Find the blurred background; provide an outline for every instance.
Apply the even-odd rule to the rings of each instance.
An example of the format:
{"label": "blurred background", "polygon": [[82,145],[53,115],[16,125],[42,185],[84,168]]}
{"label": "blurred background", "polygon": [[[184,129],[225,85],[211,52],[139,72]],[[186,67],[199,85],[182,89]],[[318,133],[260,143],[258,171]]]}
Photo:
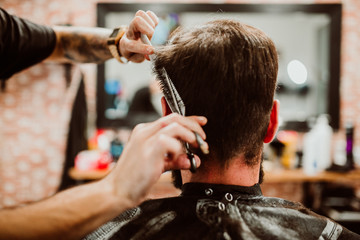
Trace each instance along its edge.
{"label": "blurred background", "polygon": [[[85,64],[74,66],[63,64],[39,64],[13,76],[6,84],[6,91],[0,93],[0,208],[15,206],[39,200],[52,195],[59,190],[103,176],[121,153],[133,126],[140,122],[154,120],[160,116],[159,100],[161,95],[151,74],[149,63],[120,65],[114,60],[110,60],[105,65]],[[306,16],[300,12],[287,14],[286,18],[275,14],[258,15],[229,13],[227,17],[236,17],[263,30],[272,37],[279,50],[280,64],[277,98],[281,100],[281,112],[282,126],[274,143],[265,147],[265,168],[267,176],[263,185],[263,194],[301,202],[314,209],[321,209],[330,202],[343,206],[354,205],[353,209],[359,208],[360,184],[359,172],[354,173],[360,164],[360,76],[357,71],[360,63],[360,0],[258,0],[204,1],[195,3],[208,4],[259,4],[260,8],[262,4],[341,4],[341,34],[339,78],[334,95],[329,95],[329,84],[332,65],[328,61],[331,47],[330,36],[330,18],[324,14]],[[34,0],[30,1],[12,0],[0,0],[0,6],[12,14],[46,25],[101,26],[111,28],[124,24],[128,24],[134,14],[132,10],[109,8],[104,1],[88,0]],[[162,44],[166,39],[167,34],[179,25],[187,26],[209,17],[209,13],[176,13],[163,11],[156,13],[163,18],[153,44]],[[331,131],[323,130],[329,135],[323,135],[329,152],[329,161],[325,163],[309,164],[304,160],[314,152],[310,147],[320,133],[312,131],[318,123],[324,130],[330,123]],[[111,1],[111,4],[135,4],[133,8],[155,1]],[[341,205],[333,196],[342,195],[357,200]],[[169,187],[162,187],[154,195],[175,194],[176,190]],[[346,172],[346,178],[341,175],[321,175],[324,170],[332,167],[332,173]],[[156,1],[163,4],[184,3],[191,5],[195,1]],[[326,202],[327,193],[335,194]],[[351,146],[351,156],[345,150]],[[80,171],[94,171],[89,175]],[[290,51],[298,52],[294,58]],[[360,217],[356,214],[355,219],[360,221]],[[335,109],[328,105],[334,103]],[[351,168],[347,165],[350,160]],[[217,17],[215,13],[210,17]]]}

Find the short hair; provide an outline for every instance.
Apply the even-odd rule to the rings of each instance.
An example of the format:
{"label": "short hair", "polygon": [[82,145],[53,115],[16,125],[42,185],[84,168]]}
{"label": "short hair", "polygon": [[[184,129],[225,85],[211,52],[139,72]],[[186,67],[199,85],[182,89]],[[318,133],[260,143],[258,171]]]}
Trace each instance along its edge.
{"label": "short hair", "polygon": [[275,46],[271,39],[260,30],[237,21],[224,19],[211,21],[202,25],[189,28],[180,28],[174,31],[168,44],[157,49],[153,69],[162,86],[163,94],[169,93],[164,84],[165,79],[162,73],[164,67],[186,105],[186,115],[201,115],[207,117],[208,122],[204,127],[210,149],[210,155],[201,155],[202,162],[207,159],[217,159],[224,167],[228,160],[241,154],[245,155],[245,163],[250,166],[255,164],[259,161],[263,146],[263,141],[268,127],[276,85],[278,66],[278,58]]}

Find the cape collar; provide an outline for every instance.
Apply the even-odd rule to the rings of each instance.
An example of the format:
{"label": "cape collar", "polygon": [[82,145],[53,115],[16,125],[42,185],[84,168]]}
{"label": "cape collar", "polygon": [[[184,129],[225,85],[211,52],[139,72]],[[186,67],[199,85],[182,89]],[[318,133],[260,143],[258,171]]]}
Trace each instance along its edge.
{"label": "cape collar", "polygon": [[262,196],[262,194],[261,189],[259,184],[256,184],[250,187],[232,185],[214,184],[204,183],[187,183],[182,186],[182,196],[190,196],[211,197],[209,196],[216,197],[220,197],[225,195],[229,193],[231,193],[234,197],[242,195]]}

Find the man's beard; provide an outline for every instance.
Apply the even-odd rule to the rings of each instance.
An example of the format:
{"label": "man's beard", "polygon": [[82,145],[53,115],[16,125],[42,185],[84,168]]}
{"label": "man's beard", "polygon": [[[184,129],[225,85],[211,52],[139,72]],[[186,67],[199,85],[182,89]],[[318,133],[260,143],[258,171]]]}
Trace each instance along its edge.
{"label": "man's beard", "polygon": [[179,189],[181,189],[182,185],[183,185],[182,181],[181,172],[180,170],[173,170],[172,173],[172,182],[175,187]]}
{"label": "man's beard", "polygon": [[263,183],[265,173],[264,172],[263,167],[264,155],[262,152],[261,156],[261,160],[259,174],[259,179],[258,183],[261,184]]}

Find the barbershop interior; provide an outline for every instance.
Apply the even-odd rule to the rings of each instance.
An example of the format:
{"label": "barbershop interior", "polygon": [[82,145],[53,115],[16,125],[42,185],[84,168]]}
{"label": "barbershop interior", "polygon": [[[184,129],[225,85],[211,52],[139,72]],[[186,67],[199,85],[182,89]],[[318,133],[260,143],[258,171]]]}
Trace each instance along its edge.
{"label": "barbershop interior", "polygon": [[[170,35],[176,28],[193,26],[215,18],[234,18],[264,31],[275,43],[279,61],[275,99],[279,99],[279,128],[272,142],[263,145],[263,162],[264,178],[261,188],[263,196],[281,198],[300,203],[315,212],[333,220],[360,235],[360,76],[358,72],[360,61],[360,0],[251,0],[147,1],[57,0],[0,0],[0,6],[8,12],[39,24],[48,25],[99,27],[112,29],[129,24],[138,9],[153,11],[160,18],[151,42],[155,47],[167,43]],[[14,75],[1,86],[0,99],[0,209],[20,207],[49,198],[67,189],[102,179],[112,171],[128,142],[134,127],[141,123],[153,122],[162,117],[161,89],[154,76],[151,61],[146,60],[141,63],[121,63],[114,58],[100,64],[90,63],[39,63]],[[171,171],[163,173],[157,182],[148,193],[147,198],[160,198],[178,196],[181,192],[172,184]]]}

